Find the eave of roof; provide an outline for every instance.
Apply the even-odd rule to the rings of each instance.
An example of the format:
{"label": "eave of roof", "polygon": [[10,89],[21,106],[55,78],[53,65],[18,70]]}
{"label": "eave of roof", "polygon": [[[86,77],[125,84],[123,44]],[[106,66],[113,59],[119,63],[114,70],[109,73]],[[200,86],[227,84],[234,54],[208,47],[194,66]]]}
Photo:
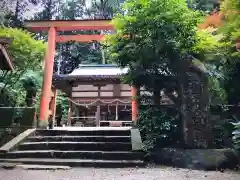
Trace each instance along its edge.
{"label": "eave of roof", "polygon": [[88,65],[84,64],[79,64],[79,68],[75,69],[72,73],[63,75],[54,75],[53,78],[53,84],[56,88],[61,89],[65,91],[70,91],[70,89],[66,90],[67,87],[72,86],[75,84],[82,83],[84,84],[113,83],[111,84],[120,83],[121,76],[127,73],[128,69],[122,69],[117,66],[118,65],[110,64],[92,64]]}
{"label": "eave of roof", "polygon": [[34,22],[32,23],[37,22],[74,22],[89,21],[109,21],[113,20],[110,18],[104,19],[99,19],[101,18],[97,19],[74,19],[64,20],[66,19],[60,20],[25,20],[25,22],[32,22],[30,23]]}
{"label": "eave of roof", "polygon": [[92,65],[82,65],[83,64],[79,65],[79,68],[75,69],[71,74],[70,72],[69,76],[78,76],[87,77],[85,76],[94,77],[103,77],[110,78],[111,76],[113,77],[117,77],[122,75],[127,74],[127,73],[129,69],[127,68],[121,68],[116,65],[110,64]]}
{"label": "eave of roof", "polygon": [[122,77],[119,75],[108,75],[110,76],[102,75],[80,75],[82,76],[76,75],[54,75],[53,77],[53,81],[60,81],[64,80],[69,81],[90,81],[95,80],[93,81],[104,80],[118,80]]}

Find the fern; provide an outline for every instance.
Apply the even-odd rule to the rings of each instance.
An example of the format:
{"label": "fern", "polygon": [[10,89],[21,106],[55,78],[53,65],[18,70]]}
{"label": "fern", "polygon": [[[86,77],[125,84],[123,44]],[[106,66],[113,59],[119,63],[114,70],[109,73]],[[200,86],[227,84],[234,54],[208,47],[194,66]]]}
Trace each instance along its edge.
{"label": "fern", "polygon": [[235,130],[233,132],[233,136],[234,148],[238,151],[240,151],[240,122],[236,123],[233,123],[235,127]]}

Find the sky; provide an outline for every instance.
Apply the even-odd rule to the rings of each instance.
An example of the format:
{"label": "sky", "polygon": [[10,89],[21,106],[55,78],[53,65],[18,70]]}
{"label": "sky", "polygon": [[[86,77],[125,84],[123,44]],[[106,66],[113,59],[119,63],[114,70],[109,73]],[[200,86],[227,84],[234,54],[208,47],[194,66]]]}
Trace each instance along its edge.
{"label": "sky", "polygon": [[42,9],[40,5],[36,6],[34,5],[30,5],[29,7],[30,11],[29,9],[25,14],[25,18],[30,18],[31,17],[37,12],[41,11],[41,9]]}
{"label": "sky", "polygon": [[[41,5],[36,6],[33,5],[29,6],[29,8],[30,10],[26,12],[25,17],[28,18],[32,16],[33,16],[34,13],[39,12],[43,9],[42,8]],[[92,1],[93,0],[86,0],[86,4],[89,8],[90,7],[92,6],[90,5]],[[71,0],[58,0],[63,3],[69,1],[73,1]],[[97,0],[95,1],[99,1],[101,0]]]}
{"label": "sky", "polygon": [[[18,1],[15,0],[0,0],[0,13],[2,14],[6,13],[7,9],[12,9],[14,10],[16,6],[16,2]],[[41,10],[41,6],[39,5],[37,6],[30,4],[29,5],[27,8],[28,9],[24,14],[25,17],[27,18],[33,16],[33,14]]]}
{"label": "sky", "polygon": [[[30,4],[29,5],[27,8],[28,9],[24,14],[24,18],[28,19],[32,17],[35,13],[41,11],[42,9],[41,5],[36,5],[38,6]],[[0,12],[0,14],[3,10],[1,10],[1,7],[4,5],[2,5],[4,1],[7,2],[8,6],[6,7],[10,9],[15,9],[16,3],[18,1],[14,0],[0,0]],[[87,9],[92,7],[92,2],[93,0],[85,0],[86,4]],[[71,0],[58,0],[63,3],[69,1],[73,1]],[[100,0],[95,0],[98,4],[98,1],[100,4]]]}

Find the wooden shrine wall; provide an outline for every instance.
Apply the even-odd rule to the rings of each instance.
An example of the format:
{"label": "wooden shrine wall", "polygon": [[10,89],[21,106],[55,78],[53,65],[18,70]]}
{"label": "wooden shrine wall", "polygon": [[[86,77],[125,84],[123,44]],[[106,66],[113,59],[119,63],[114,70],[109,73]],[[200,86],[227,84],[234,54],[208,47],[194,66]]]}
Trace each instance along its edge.
{"label": "wooden shrine wall", "polygon": [[129,85],[125,84],[108,84],[108,85],[100,87],[100,91],[99,91],[97,86],[91,85],[79,85],[75,87],[72,88],[72,98],[112,98],[126,98],[131,97],[131,88]]}
{"label": "wooden shrine wall", "polygon": [[[98,92],[98,87],[93,85],[80,85],[73,87],[72,88],[72,98],[88,98],[92,99],[99,98],[98,94],[99,95],[100,93],[100,98],[131,98],[131,89],[130,85],[126,84],[108,84],[108,85],[100,87],[100,92]],[[147,94],[147,93],[142,87],[141,90],[141,94]]]}

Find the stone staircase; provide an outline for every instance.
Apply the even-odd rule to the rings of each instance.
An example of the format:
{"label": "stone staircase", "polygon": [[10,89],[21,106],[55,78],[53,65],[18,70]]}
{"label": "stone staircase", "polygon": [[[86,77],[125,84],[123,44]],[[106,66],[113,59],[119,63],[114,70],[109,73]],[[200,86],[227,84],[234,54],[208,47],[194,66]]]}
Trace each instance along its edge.
{"label": "stone staircase", "polygon": [[[0,162],[42,165],[51,165],[72,166],[79,167],[77,166],[92,167],[131,167],[144,165],[144,153],[138,148],[134,147],[134,136],[131,129],[125,130],[115,129],[103,130],[96,129],[86,130],[83,127],[82,130],[36,130],[34,133],[12,150],[6,153],[0,155]],[[139,136],[135,139],[139,142]]]}

